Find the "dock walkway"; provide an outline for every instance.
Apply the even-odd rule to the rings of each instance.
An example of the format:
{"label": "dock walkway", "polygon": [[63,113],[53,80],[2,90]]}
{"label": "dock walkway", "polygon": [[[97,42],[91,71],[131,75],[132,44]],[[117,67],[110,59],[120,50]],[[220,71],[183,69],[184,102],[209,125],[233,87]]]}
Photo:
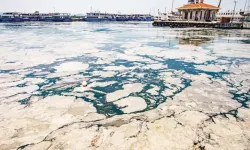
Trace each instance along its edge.
{"label": "dock walkway", "polygon": [[224,23],[210,22],[206,22],[190,21],[158,21],[158,20],[153,22],[153,26],[166,26],[174,28],[182,28],[189,27],[206,28],[213,28],[230,29],[243,29],[243,24],[241,23]]}

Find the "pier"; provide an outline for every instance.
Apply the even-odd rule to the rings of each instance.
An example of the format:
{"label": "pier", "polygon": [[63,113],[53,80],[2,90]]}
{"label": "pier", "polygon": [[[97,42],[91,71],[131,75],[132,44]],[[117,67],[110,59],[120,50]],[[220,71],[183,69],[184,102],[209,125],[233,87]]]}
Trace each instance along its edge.
{"label": "pier", "polygon": [[179,28],[177,27],[202,27],[211,28],[216,27],[217,23],[211,22],[205,22],[189,21],[154,21],[153,24],[153,26],[162,26],[175,27]]}
{"label": "pier", "polygon": [[241,23],[227,23],[211,22],[207,22],[189,21],[154,21],[153,24],[153,26],[157,26],[164,27],[164,26],[174,28],[182,28],[189,27],[206,28],[211,28],[228,29],[250,29],[249,26],[244,25]]}

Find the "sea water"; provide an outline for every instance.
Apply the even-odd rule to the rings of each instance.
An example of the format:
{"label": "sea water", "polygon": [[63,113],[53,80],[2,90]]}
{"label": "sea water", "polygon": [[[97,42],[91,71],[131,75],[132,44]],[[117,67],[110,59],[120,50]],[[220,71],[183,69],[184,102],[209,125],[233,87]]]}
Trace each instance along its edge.
{"label": "sea water", "polygon": [[[147,111],[155,109],[164,102],[174,100],[176,96],[188,88],[192,88],[192,84],[194,79],[202,75],[212,82],[216,81],[225,83],[228,88],[228,92],[232,97],[231,101],[237,101],[242,104],[242,107],[248,107],[250,95],[250,30],[228,30],[214,29],[182,28],[154,27],[149,23],[128,22],[124,23],[87,23],[83,22],[61,23],[27,22],[29,23],[4,23],[0,24],[0,98],[1,102],[18,102],[22,105],[28,105],[34,96],[44,98],[49,96],[58,95],[68,97],[76,97],[88,102],[96,108],[98,113],[104,114],[108,116]],[[87,85],[82,85],[83,81]]]}

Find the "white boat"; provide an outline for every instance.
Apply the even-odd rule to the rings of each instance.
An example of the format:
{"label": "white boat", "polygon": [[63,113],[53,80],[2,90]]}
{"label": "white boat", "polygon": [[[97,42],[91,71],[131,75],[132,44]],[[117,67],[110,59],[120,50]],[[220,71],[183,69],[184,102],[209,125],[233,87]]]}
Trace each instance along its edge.
{"label": "white boat", "polygon": [[162,21],[177,21],[181,20],[181,15],[177,12],[169,12],[165,13],[158,13],[158,16],[155,17],[155,20]]}
{"label": "white boat", "polygon": [[[229,11],[218,12],[216,15],[216,21],[219,22],[223,22],[227,21],[225,22],[229,22],[227,23],[231,22],[238,23],[243,21],[244,17],[245,16],[242,16],[240,11],[237,11],[233,12],[235,11],[231,11],[227,10]],[[221,20],[226,20],[224,21]]]}

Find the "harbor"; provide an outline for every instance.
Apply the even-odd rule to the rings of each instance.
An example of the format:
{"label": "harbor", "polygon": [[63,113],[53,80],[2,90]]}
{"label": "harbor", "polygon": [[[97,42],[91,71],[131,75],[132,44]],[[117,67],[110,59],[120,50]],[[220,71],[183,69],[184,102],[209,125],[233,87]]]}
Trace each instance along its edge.
{"label": "harbor", "polygon": [[[219,30],[211,28],[178,28],[152,27],[150,22],[144,23],[116,22],[104,23],[82,22],[61,23],[41,22],[23,22],[18,24],[14,23],[0,24],[0,100],[0,112],[1,116],[0,129],[0,150],[20,149],[45,150],[57,150],[56,147],[79,150],[93,150],[92,145],[98,146],[100,150],[111,149],[131,150],[132,146],[144,147],[146,143],[149,150],[163,150],[167,147],[174,150],[188,150],[192,147],[203,147],[224,150],[248,149],[250,135],[243,133],[249,133],[250,114],[249,87],[250,54],[249,50],[250,38],[250,30]],[[206,142],[209,134],[216,137],[212,140],[217,146]],[[197,144],[201,136],[204,141]],[[97,138],[100,138],[99,142],[95,142]],[[67,145],[61,144],[62,140]],[[159,139],[163,139],[159,144]],[[202,129],[202,133],[198,132]]]}
{"label": "harbor", "polygon": [[99,11],[91,12],[85,14],[87,15],[72,15],[69,13],[39,13],[39,11],[32,13],[27,13],[7,12],[0,15],[0,22],[28,22],[32,21],[43,22],[73,22],[77,21],[92,22],[110,22],[114,21],[121,22],[135,21],[144,22],[153,22],[152,24],[153,26],[177,28],[195,27],[196,28],[210,28],[233,29],[249,29],[250,23],[250,16],[249,5],[248,10],[232,11],[227,11],[223,12],[219,11],[221,6],[221,0],[219,2],[218,6],[215,6],[205,3],[204,0],[188,0],[188,3],[180,7],[176,8],[179,11],[174,11],[173,5],[175,0],[173,0],[172,5],[171,12],[161,13],[158,9],[158,15],[154,16],[150,14],[137,14],[107,13],[103,13]]}
{"label": "harbor", "polygon": [[233,0],[206,0],[202,1],[184,0],[165,0],[161,1],[147,0],[128,0],[124,1],[110,0],[77,1],[59,0],[5,0],[0,6],[1,13],[0,36],[0,150],[250,150],[250,33],[249,18],[250,0],[241,0],[237,3]]}

